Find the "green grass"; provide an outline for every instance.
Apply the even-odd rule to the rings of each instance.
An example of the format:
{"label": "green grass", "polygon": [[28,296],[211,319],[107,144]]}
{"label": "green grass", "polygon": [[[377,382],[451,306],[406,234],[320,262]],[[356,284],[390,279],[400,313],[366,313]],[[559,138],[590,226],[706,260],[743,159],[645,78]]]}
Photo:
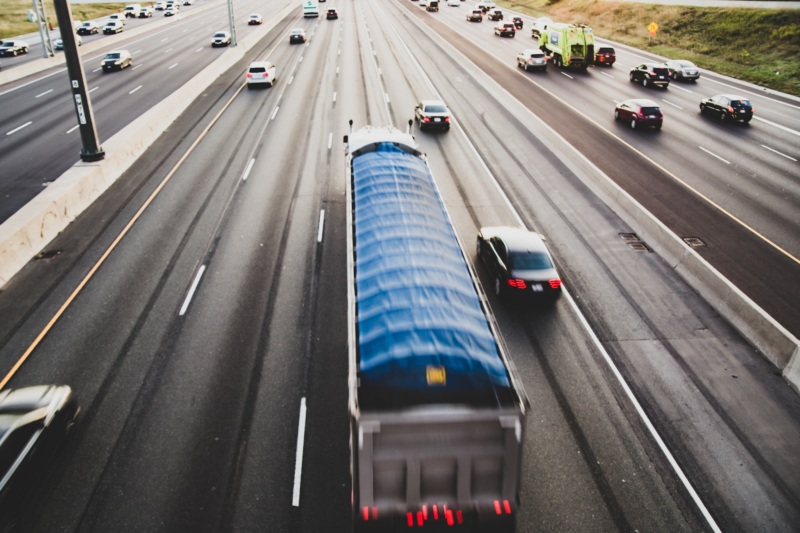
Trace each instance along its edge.
{"label": "green grass", "polygon": [[[27,11],[33,8],[32,0],[0,0],[0,39],[38,32],[38,25],[27,20]],[[122,11],[126,3],[102,4],[70,4],[73,20],[89,20]],[[54,28],[58,26],[53,0],[45,0],[44,5],[47,18]]]}
{"label": "green grass", "polygon": [[[548,16],[556,21],[588,24],[598,36],[672,58],[690,60],[701,67],[800,97],[800,10],[786,10],[702,8],[607,2],[602,0],[500,0],[498,4],[536,16]],[[655,39],[650,39],[647,25],[654,20],[659,26]]]}

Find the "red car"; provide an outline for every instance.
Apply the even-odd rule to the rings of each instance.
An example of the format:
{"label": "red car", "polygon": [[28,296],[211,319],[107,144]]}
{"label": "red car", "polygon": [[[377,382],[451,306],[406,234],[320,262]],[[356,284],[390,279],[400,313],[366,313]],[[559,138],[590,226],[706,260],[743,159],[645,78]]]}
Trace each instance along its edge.
{"label": "red car", "polygon": [[621,120],[629,122],[631,128],[635,129],[641,126],[651,126],[657,129],[661,129],[663,120],[663,114],[658,104],[652,100],[646,99],[631,99],[619,103],[616,107],[614,116],[616,120]]}
{"label": "red car", "polygon": [[612,66],[616,59],[615,49],[611,47],[599,47],[595,56],[595,64],[601,65],[605,65]]}

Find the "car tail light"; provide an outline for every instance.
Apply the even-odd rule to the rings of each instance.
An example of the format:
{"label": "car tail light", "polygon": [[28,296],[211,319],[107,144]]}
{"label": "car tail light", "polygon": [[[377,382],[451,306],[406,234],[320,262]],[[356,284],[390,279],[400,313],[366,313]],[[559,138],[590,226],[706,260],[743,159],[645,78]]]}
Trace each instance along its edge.
{"label": "car tail light", "polygon": [[425,122],[430,122],[430,117],[424,117],[423,120]]}
{"label": "car tail light", "polygon": [[444,122],[449,123],[450,121],[450,117],[444,117]]}
{"label": "car tail light", "polygon": [[252,74],[248,72],[246,75],[247,78],[252,78]]}
{"label": "car tail light", "polygon": [[728,108],[728,112],[730,113],[734,113],[734,109],[730,106]]}
{"label": "car tail light", "polygon": [[526,289],[528,287],[527,286],[524,280],[520,279],[509,279],[507,282],[509,286],[522,290]]}
{"label": "car tail light", "polygon": [[507,514],[511,514],[512,512],[510,504],[508,500],[502,500],[502,506],[500,500],[494,500],[494,510],[497,515],[502,515],[503,513]]}
{"label": "car tail light", "polygon": [[552,289],[558,289],[560,288],[562,283],[560,279],[556,278],[548,281],[549,284]]}

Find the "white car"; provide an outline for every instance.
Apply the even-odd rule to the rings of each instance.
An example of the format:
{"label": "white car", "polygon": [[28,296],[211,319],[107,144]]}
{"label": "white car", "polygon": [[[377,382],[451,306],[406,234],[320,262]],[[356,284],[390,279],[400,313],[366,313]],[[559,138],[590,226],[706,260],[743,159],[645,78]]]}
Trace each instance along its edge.
{"label": "white car", "polygon": [[114,70],[121,70],[128,66],[132,66],[132,54],[127,50],[116,50],[106,54],[101,64],[104,73]]}
{"label": "white car", "polygon": [[227,46],[231,44],[231,33],[224,31],[219,31],[221,32],[216,32],[212,38],[212,47],[218,47]]}
{"label": "white car", "polygon": [[103,29],[103,34],[115,34],[123,31],[123,24],[118,21],[111,20],[107,22]]}
{"label": "white car", "polygon": [[120,13],[116,13],[108,16],[106,23],[110,21],[117,21],[121,23],[124,27],[126,20],[127,14],[124,15]]}
{"label": "white car", "polygon": [[461,2],[461,0],[447,0],[447,6],[452,6],[456,7],[460,6]]}
{"label": "white car", "polygon": [[5,56],[10,55],[15,56],[19,54],[23,54],[28,52],[29,47],[28,43],[24,41],[14,40],[5,40],[0,43],[0,55]]}
{"label": "white car", "polygon": [[276,66],[269,61],[257,61],[251,63],[246,74],[246,79],[248,90],[260,84],[272,87],[276,80]]}
{"label": "white car", "polygon": [[164,1],[159,1],[155,3],[154,9],[158,11],[162,11],[166,9],[166,2]]}
{"label": "white car", "polygon": [[427,7],[428,5],[428,1],[430,0],[419,0],[419,4],[418,5],[422,7]]}
{"label": "white car", "polygon": [[164,16],[167,17],[176,15],[180,12],[178,10],[175,6],[169,6],[164,12]]}
{"label": "white car", "polygon": [[[64,48],[63,39],[60,37],[54,39],[53,44],[54,42],[54,49],[57,50],[63,50]],[[80,46],[82,45],[82,40],[80,36],[76,34],[75,39],[77,45]]]}
{"label": "white car", "polygon": [[475,7],[484,11],[484,12],[488,12],[490,10],[494,9],[496,6],[495,2],[491,0],[480,0],[476,5]]}
{"label": "white car", "polygon": [[532,38],[539,39],[541,33],[545,31],[552,22],[551,18],[545,17],[541,17],[536,19],[532,22],[532,29],[531,27],[532,34]]}
{"label": "white car", "polygon": [[153,15],[153,8],[152,8],[148,6],[141,8],[138,14],[138,18],[145,18],[152,17]]}

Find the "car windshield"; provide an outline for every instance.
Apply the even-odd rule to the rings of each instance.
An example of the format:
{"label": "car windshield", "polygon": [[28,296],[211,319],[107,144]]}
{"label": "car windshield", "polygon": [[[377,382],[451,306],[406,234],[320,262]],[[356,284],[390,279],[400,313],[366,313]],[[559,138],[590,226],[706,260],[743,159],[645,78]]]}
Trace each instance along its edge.
{"label": "car windshield", "polygon": [[527,252],[512,255],[511,260],[514,269],[523,270],[540,270],[552,268],[552,264],[547,254],[543,252]]}
{"label": "car windshield", "polygon": [[648,115],[659,114],[660,112],[660,108],[658,107],[642,107],[641,111],[642,113],[643,114]]}
{"label": "car windshield", "polygon": [[121,55],[118,53],[110,53],[105,57],[108,59],[119,59]]}
{"label": "car windshield", "polygon": [[303,30],[292,30],[291,34],[292,33],[294,35],[299,35],[303,33]]}
{"label": "car windshield", "polygon": [[218,33],[213,36],[216,38],[224,38],[227,36],[223,33]]}
{"label": "car windshield", "polygon": [[442,105],[429,105],[425,106],[425,112],[432,113],[442,113],[446,112],[446,107]]}

